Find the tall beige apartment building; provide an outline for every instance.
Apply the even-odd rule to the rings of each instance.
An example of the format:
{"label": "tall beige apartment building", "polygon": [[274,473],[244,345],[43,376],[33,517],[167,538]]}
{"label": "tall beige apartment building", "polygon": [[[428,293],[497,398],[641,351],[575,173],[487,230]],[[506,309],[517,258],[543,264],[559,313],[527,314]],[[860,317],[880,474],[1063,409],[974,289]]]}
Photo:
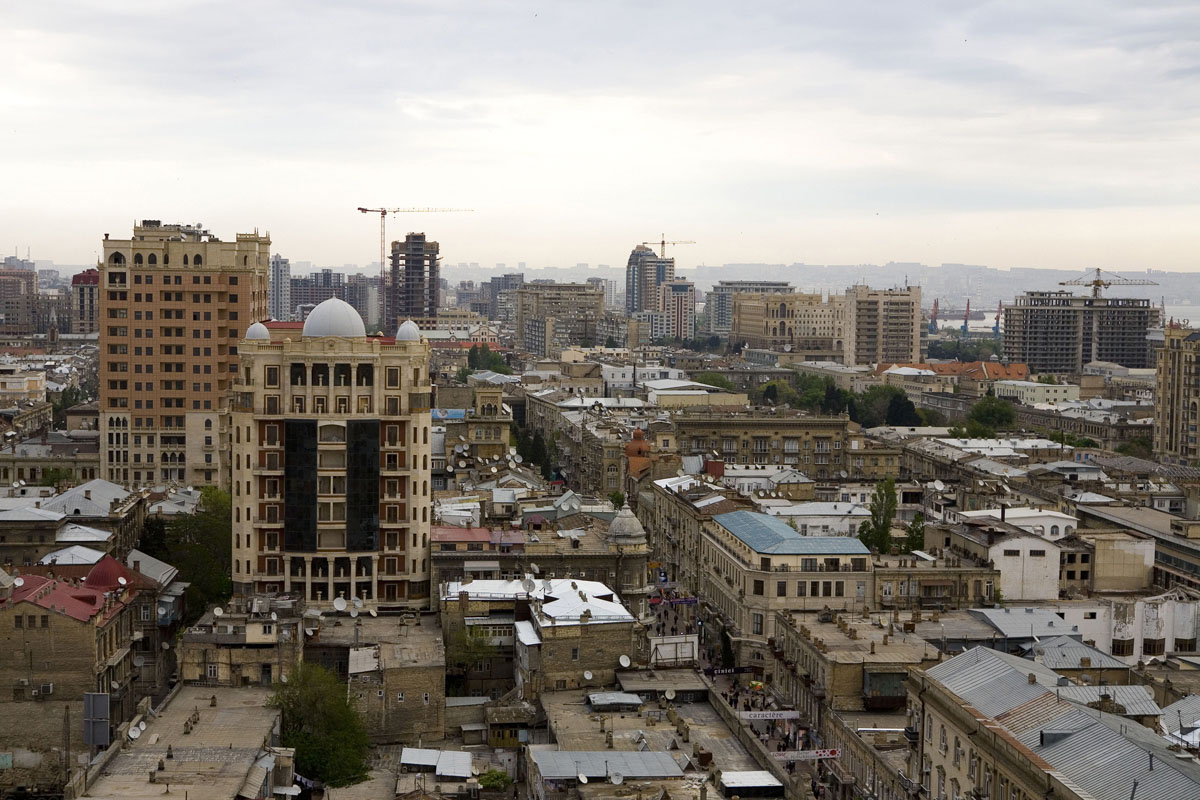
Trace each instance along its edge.
{"label": "tall beige apartment building", "polygon": [[429,347],[414,322],[406,321],[393,336],[367,336],[361,316],[347,302],[331,297],[317,306],[303,323],[253,323],[239,345],[239,372],[232,387],[233,581],[236,594],[301,592],[309,604],[326,609],[341,599],[371,609],[426,608],[430,597],[431,437]]}
{"label": "tall beige apartment building", "polygon": [[270,237],[259,233],[237,234],[235,241],[222,241],[201,227],[143,219],[129,239],[104,238],[99,283],[99,371],[102,474],[107,480],[133,487],[161,484],[226,486],[228,481],[226,393],[238,367],[238,342],[248,325],[267,316]]}
{"label": "tall beige apartment building", "polygon": [[1158,460],[1173,464],[1200,465],[1200,446],[1197,428],[1200,423],[1200,331],[1167,327],[1164,331],[1164,341],[1157,353],[1154,434],[1154,455]]}
{"label": "tall beige apartment building", "polygon": [[848,288],[843,298],[847,323],[844,347],[844,363],[851,365],[867,365],[887,363],[918,363],[922,361],[922,319],[920,286],[881,290],[859,285]]}

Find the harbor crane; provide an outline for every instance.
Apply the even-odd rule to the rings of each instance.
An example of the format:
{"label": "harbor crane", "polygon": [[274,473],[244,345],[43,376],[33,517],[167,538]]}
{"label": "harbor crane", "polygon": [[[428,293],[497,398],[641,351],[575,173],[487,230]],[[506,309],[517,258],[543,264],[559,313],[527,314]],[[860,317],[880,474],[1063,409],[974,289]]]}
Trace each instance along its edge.
{"label": "harbor crane", "polygon": [[1082,276],[1068,281],[1058,282],[1062,286],[1090,286],[1092,290],[1092,298],[1100,298],[1101,290],[1114,286],[1157,286],[1156,282],[1144,279],[1129,279],[1097,269],[1089,271]]}

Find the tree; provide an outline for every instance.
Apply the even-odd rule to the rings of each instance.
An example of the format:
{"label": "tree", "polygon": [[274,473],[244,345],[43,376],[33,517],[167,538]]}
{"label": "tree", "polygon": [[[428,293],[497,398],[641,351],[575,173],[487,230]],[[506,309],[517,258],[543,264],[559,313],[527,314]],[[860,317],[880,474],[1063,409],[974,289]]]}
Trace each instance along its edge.
{"label": "tree", "polygon": [[474,371],[470,366],[463,366],[458,369],[456,375],[456,381],[460,383],[466,383],[468,378]]}
{"label": "tree", "polygon": [[624,493],[618,490],[613,490],[608,496],[608,497],[614,506],[619,509],[623,507],[625,502],[625,497]]}
{"label": "tree", "polygon": [[179,570],[180,580],[190,582],[186,597],[190,616],[198,616],[213,604],[222,603],[230,597],[232,590],[232,507],[230,494],[214,487],[203,487],[200,503],[195,513],[177,516],[168,524],[165,535],[165,560]]}
{"label": "tree", "polygon": [[886,421],[888,425],[899,426],[918,426],[922,424],[922,419],[912,401],[902,394],[898,394],[893,396],[889,402],[886,414]]}
{"label": "tree", "polygon": [[512,778],[502,769],[493,768],[488,770],[478,777],[479,784],[482,789],[492,791],[501,791],[507,789],[513,782]]}
{"label": "tree", "polygon": [[968,422],[973,421],[994,431],[999,430],[1011,429],[1016,421],[1016,415],[1014,407],[1009,401],[992,396],[987,396],[982,398],[973,405],[968,415]]}
{"label": "tree", "polygon": [[138,549],[150,556],[166,561],[170,558],[167,537],[167,522],[162,516],[147,516],[143,523],[137,545]]}
{"label": "tree", "polygon": [[1145,459],[1151,459],[1153,456],[1152,441],[1150,437],[1146,436],[1138,436],[1116,447],[1115,451],[1120,454]]}
{"label": "tree", "polygon": [[696,376],[694,380],[700,383],[724,389],[728,391],[735,391],[736,389],[733,383],[726,377],[715,372],[703,372]]}
{"label": "tree", "polygon": [[905,552],[910,552],[924,548],[924,525],[925,521],[922,513],[917,512],[912,520],[907,527],[906,531],[905,548]]}
{"label": "tree", "polygon": [[888,553],[891,547],[891,525],[896,513],[897,501],[894,480],[889,476],[884,481],[877,483],[870,506],[870,519],[859,528],[859,538],[867,547],[876,549],[879,553]]}
{"label": "tree", "polygon": [[267,701],[267,706],[281,711],[281,729],[283,746],[295,748],[295,770],[310,778],[316,778],[333,787],[352,785],[366,778],[369,741],[362,719],[349,702],[345,686],[334,673],[314,663],[301,662],[294,665],[288,674],[288,682],[277,684],[276,690]]}
{"label": "tree", "polygon": [[606,336],[604,347],[608,349],[613,349],[618,348],[618,344],[616,339],[611,336]]}
{"label": "tree", "polygon": [[448,665],[468,672],[474,670],[481,664],[497,654],[488,634],[481,629],[463,626],[454,631],[447,645],[446,661]]}
{"label": "tree", "polygon": [[54,487],[61,483],[66,482],[74,483],[74,474],[70,468],[51,467],[43,470],[39,482],[39,486]]}

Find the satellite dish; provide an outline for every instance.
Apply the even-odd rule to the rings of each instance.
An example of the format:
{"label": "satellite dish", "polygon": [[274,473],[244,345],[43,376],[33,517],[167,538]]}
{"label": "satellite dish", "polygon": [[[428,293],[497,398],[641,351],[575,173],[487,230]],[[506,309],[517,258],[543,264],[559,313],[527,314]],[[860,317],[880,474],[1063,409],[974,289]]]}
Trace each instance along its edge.
{"label": "satellite dish", "polygon": [[218,618],[222,617],[224,614],[224,609],[218,606],[213,608],[213,612],[214,616]]}
{"label": "satellite dish", "polygon": [[582,773],[578,773],[577,778],[578,782],[582,784],[588,784],[588,779],[586,775]]}
{"label": "satellite dish", "polygon": [[315,632],[313,628],[305,628],[305,634],[308,636],[312,636]]}
{"label": "satellite dish", "polygon": [[281,682],[285,684],[288,682],[288,675],[284,674],[280,676],[280,678]]}
{"label": "satellite dish", "polygon": [[467,462],[465,460],[461,460],[457,463],[460,468],[464,468],[467,466]]}
{"label": "satellite dish", "polygon": [[192,492],[193,491],[193,487],[189,485],[188,487],[187,485],[187,490],[188,492]]}
{"label": "satellite dish", "polygon": [[138,727],[132,727],[128,732],[129,739],[134,740],[138,739],[142,735],[142,730]]}
{"label": "satellite dish", "polygon": [[25,582],[22,577],[18,577],[14,579],[14,586],[18,588],[23,586]]}
{"label": "satellite dish", "polygon": [[352,618],[356,618],[360,615],[358,609],[351,609],[349,616]]}
{"label": "satellite dish", "polygon": [[278,616],[276,612],[272,611],[270,615],[270,617],[272,621],[276,621],[278,620]]}
{"label": "satellite dish", "polygon": [[518,464],[522,463],[524,459],[522,455],[518,454],[516,455],[515,455],[513,460]]}
{"label": "satellite dish", "polygon": [[610,782],[614,785],[620,785],[624,782],[624,777],[621,773],[613,772],[609,777]]}
{"label": "satellite dish", "polygon": [[527,578],[522,581],[522,589],[528,593],[532,593],[535,589],[536,585],[532,579]]}
{"label": "satellite dish", "polygon": [[355,597],[353,600],[353,606],[360,609],[365,605],[361,597]]}
{"label": "satellite dish", "polygon": [[791,352],[792,348],[792,344],[785,344],[783,348],[785,352]]}
{"label": "satellite dish", "polygon": [[144,656],[139,655],[134,658],[133,662],[135,667],[140,668],[144,665],[145,661]]}
{"label": "satellite dish", "polygon": [[490,472],[493,474],[497,473],[497,467],[494,466],[490,468]]}
{"label": "satellite dish", "polygon": [[378,612],[375,608],[371,608],[368,613],[369,613],[372,618],[373,616],[373,618],[378,616]]}
{"label": "satellite dish", "polygon": [[127,585],[128,581],[127,580],[124,576],[120,576],[119,575],[118,580],[119,585],[123,586]]}
{"label": "satellite dish", "polygon": [[509,455],[516,455],[518,450],[514,447],[510,447],[508,450]]}
{"label": "satellite dish", "polygon": [[447,472],[452,472],[456,469],[455,468],[453,464],[447,464],[446,469]]}
{"label": "satellite dish", "polygon": [[335,609],[340,612],[346,610],[347,604],[346,600],[342,597],[339,597],[334,600],[333,604]]}
{"label": "satellite dish", "polygon": [[161,646],[164,651],[169,650],[170,646],[169,642],[168,642],[163,641]]}
{"label": "satellite dish", "polygon": [[142,731],[146,730],[146,723],[145,721],[141,721],[138,725],[138,729]]}
{"label": "satellite dish", "polygon": [[535,575],[539,574],[540,570],[536,563],[531,563],[530,566],[531,572]]}
{"label": "satellite dish", "polygon": [[628,655],[621,655],[619,658],[619,663],[622,668],[627,668],[631,666],[631,661]]}
{"label": "satellite dish", "polygon": [[938,491],[943,491],[945,488],[945,484],[940,480],[935,480],[933,483],[933,488]]}
{"label": "satellite dish", "polygon": [[672,688],[668,688],[664,694],[667,700],[671,700],[675,699],[676,695],[676,691]]}
{"label": "satellite dish", "polygon": [[585,681],[591,681],[593,678],[593,673],[590,671],[585,671],[583,674]]}
{"label": "satellite dish", "polygon": [[167,606],[158,606],[158,614],[165,616],[169,610]]}

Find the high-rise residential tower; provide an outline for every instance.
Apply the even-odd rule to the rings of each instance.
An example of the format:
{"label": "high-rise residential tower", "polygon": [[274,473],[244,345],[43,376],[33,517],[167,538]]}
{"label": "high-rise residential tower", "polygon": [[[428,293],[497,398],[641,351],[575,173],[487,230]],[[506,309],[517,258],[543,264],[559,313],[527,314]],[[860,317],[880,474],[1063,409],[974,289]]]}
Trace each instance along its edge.
{"label": "high-rise residential tower", "polygon": [[694,339],[696,333],[695,314],[696,302],[695,285],[691,281],[674,280],[663,283],[659,288],[659,309],[666,317],[667,336],[684,340]]}
{"label": "high-rise residential tower", "polygon": [[435,324],[439,302],[440,279],[439,270],[439,242],[427,240],[424,233],[409,233],[403,242],[393,241],[391,245],[389,303],[385,308],[385,326],[390,326],[411,319],[420,325],[431,326]]}
{"label": "high-rise residential tower", "polygon": [[100,266],[99,305],[101,475],[108,480],[132,487],[167,484],[227,486],[227,389],[237,370],[238,342],[247,325],[268,316],[269,234],[237,234],[234,241],[221,241],[200,226],[143,220],[130,239],[104,239]]}
{"label": "high-rise residential tower", "polygon": [[270,264],[269,287],[269,311],[271,318],[275,320],[286,321],[292,319],[293,307],[291,300],[291,284],[290,261],[278,254],[271,255]]}
{"label": "high-rise residential tower", "polygon": [[316,307],[303,323],[251,324],[240,344],[239,374],[234,385],[231,416],[233,464],[233,580],[236,593],[301,592],[309,604],[328,609],[339,597],[352,604],[357,597],[368,608],[427,608],[429,601],[429,562],[431,447],[429,347],[412,321],[402,324],[394,336],[368,336],[361,316],[346,302],[332,297]]}
{"label": "high-rise residential tower", "polygon": [[659,287],[664,283],[675,279],[675,258],[660,257],[653,249],[643,245],[638,245],[633,249],[627,262],[626,279],[626,312],[631,315],[638,311],[657,311],[659,307]]}
{"label": "high-rise residential tower", "polygon": [[1160,311],[1146,299],[1079,296],[1067,291],[1030,291],[1015,298],[1014,303],[1004,308],[1003,344],[1005,360],[1027,364],[1032,372],[1079,374],[1085,365],[1093,361],[1108,361],[1132,368],[1149,368],[1154,366],[1152,349],[1147,338],[1149,330],[1160,325]]}

